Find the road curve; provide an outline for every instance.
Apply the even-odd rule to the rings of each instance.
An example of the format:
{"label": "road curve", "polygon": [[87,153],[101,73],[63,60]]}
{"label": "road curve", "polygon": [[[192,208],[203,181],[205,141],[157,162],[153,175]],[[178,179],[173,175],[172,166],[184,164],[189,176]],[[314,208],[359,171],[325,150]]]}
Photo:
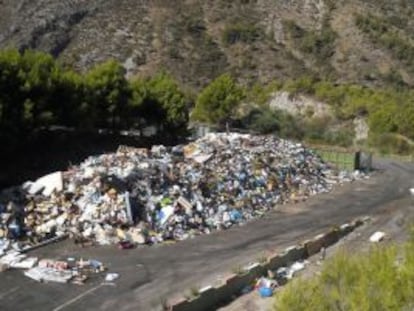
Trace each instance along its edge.
{"label": "road curve", "polygon": [[356,217],[381,213],[386,205],[393,201],[409,196],[409,188],[414,187],[414,165],[384,160],[374,163],[378,169],[370,179],[347,184],[330,193],[316,196],[303,203],[281,206],[263,218],[238,227],[170,245],[143,247],[131,250],[120,250],[114,247],[79,248],[69,241],[63,242],[34,251],[36,255],[53,258],[57,257],[82,256],[86,258],[95,258],[107,264],[111,272],[117,272],[121,275],[114,286],[102,285],[100,279],[91,279],[85,286],[36,283],[25,277],[21,271],[7,271],[0,275],[0,310],[112,310],[140,310],[144,311],[156,309],[162,301],[174,294],[211,283],[226,272],[230,272],[240,265],[259,259],[265,251],[281,249],[322,232],[333,225],[341,224]]}

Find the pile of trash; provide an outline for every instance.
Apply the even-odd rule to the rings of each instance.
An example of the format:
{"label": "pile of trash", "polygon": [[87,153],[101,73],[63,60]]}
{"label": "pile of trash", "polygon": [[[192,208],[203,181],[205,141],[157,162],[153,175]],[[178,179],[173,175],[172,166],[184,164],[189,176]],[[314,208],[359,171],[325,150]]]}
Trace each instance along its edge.
{"label": "pile of trash", "polygon": [[304,200],[310,196],[330,191],[335,184],[354,179],[352,174],[337,174],[312,151],[300,144],[270,136],[260,136],[236,134],[212,133],[189,144],[172,147],[154,146],[151,150],[121,146],[116,153],[91,156],[78,166],[70,167],[66,172],[56,172],[45,176],[34,182],[27,182],[20,187],[4,191],[0,196],[0,256],[11,247],[18,250],[59,236],[70,235],[77,241],[90,241],[101,245],[118,244],[124,249],[139,244],[152,244],[170,240],[182,240],[196,235],[227,228],[261,216],[279,204]]}

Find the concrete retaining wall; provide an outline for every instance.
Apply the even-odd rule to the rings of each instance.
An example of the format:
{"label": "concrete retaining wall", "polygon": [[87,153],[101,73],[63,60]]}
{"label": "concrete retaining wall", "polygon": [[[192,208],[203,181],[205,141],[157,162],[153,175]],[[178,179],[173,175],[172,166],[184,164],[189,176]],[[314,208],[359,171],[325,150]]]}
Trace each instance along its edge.
{"label": "concrete retaining wall", "polygon": [[368,219],[362,220],[358,219],[350,223],[344,224],[338,228],[334,228],[323,234],[317,235],[313,239],[305,241],[299,245],[290,247],[280,254],[275,253],[268,257],[265,263],[256,263],[252,264],[239,274],[232,274],[227,277],[222,284],[215,287],[211,286],[207,286],[199,291],[199,295],[193,299],[189,300],[183,298],[173,303],[169,306],[169,310],[174,311],[208,311],[219,305],[230,301],[241,294],[243,288],[253,283],[258,278],[265,275],[268,270],[275,270],[281,267],[287,266],[296,261],[305,259],[320,252],[321,248],[333,245],[356,228],[364,223]]}

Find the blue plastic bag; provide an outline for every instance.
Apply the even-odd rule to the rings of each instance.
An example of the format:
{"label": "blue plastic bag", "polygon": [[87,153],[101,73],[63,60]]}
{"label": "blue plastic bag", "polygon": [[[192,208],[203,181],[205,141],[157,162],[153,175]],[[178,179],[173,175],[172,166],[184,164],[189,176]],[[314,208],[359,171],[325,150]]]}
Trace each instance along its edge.
{"label": "blue plastic bag", "polygon": [[273,294],[273,289],[269,287],[260,287],[258,291],[259,291],[260,296],[264,298],[269,297],[271,297]]}

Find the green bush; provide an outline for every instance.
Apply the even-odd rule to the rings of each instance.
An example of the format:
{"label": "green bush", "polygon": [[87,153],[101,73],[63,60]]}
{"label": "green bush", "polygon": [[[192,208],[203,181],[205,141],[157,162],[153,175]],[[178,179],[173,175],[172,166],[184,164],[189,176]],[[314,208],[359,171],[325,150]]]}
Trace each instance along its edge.
{"label": "green bush", "polygon": [[357,14],[355,19],[355,23],[361,31],[367,34],[374,43],[388,48],[396,58],[404,63],[410,70],[414,70],[414,65],[412,61],[414,57],[414,47],[410,42],[410,40],[403,35],[400,30],[396,29],[402,25],[405,22],[400,18],[393,16],[387,19],[378,17],[372,14],[363,15]]}
{"label": "green bush", "polygon": [[224,30],[222,37],[224,44],[229,45],[236,44],[234,43],[240,42],[247,43],[251,43],[261,38],[263,34],[261,30],[255,24],[249,24],[238,23],[231,25],[227,25]]}
{"label": "green bush", "polygon": [[[395,87],[384,89],[380,89],[370,88],[358,85],[347,84],[337,85],[329,81],[321,81],[313,77],[306,76],[295,80],[290,80],[285,82],[281,88],[293,95],[299,93],[306,94],[324,102],[331,106],[337,119],[344,121],[351,120],[356,117],[363,116],[367,118],[370,129],[370,134],[373,136],[386,133],[396,133],[414,140],[414,91],[410,90],[400,83]],[[308,124],[302,125],[310,130],[309,135],[312,139],[320,137],[326,128],[325,124],[321,122],[321,128],[318,129],[318,125]],[[343,140],[347,136],[341,134],[338,140]]]}
{"label": "green bush", "polygon": [[262,134],[276,134],[284,138],[299,139],[303,139],[303,131],[299,124],[297,119],[293,116],[288,113],[281,110],[272,110],[267,107],[262,107],[260,108],[254,109],[241,121],[244,123],[245,127],[255,132]]}
{"label": "green bush", "polygon": [[344,128],[342,129],[331,131],[327,131],[323,137],[326,143],[333,145],[344,147],[348,147],[352,146],[354,140],[355,134],[354,129]]}
{"label": "green bush", "polygon": [[403,136],[396,134],[389,133],[387,134],[379,134],[371,137],[370,141],[370,145],[377,149],[381,154],[394,154],[409,155],[414,153],[414,144],[410,140]]}
{"label": "green bush", "polygon": [[[332,144],[346,147],[353,145],[354,131],[351,127],[344,127],[333,130],[334,122],[343,122],[348,123],[356,117],[365,117],[370,128],[371,144],[381,144],[380,148],[406,153],[412,149],[407,149],[404,141],[396,141],[388,142],[388,138],[376,139],[384,134],[397,134],[410,139],[414,139],[414,91],[407,88],[401,83],[395,86],[384,89],[369,88],[364,86],[349,84],[335,84],[327,80],[320,80],[313,76],[304,76],[294,80],[289,80],[282,82],[274,81],[269,88],[255,85],[249,90],[247,99],[249,103],[253,103],[263,108],[268,104],[271,95],[274,91],[281,90],[288,91],[293,97],[297,94],[305,94],[330,105],[334,113],[335,118],[331,120],[327,119],[322,120],[317,117],[300,118],[291,116],[295,121],[296,127],[300,127],[305,139],[314,142]],[[270,113],[269,115],[257,116],[256,122],[249,122],[257,131],[274,131],[278,123],[281,131],[284,127],[280,126],[280,120]],[[296,129],[293,136],[298,137]]]}
{"label": "green bush", "polygon": [[246,95],[246,99],[248,103],[252,103],[260,106],[263,107],[267,105],[270,99],[272,94],[277,91],[280,90],[283,84],[278,81],[274,81],[266,85],[263,85],[259,83],[256,83],[248,89],[248,91]]}
{"label": "green bush", "polygon": [[322,63],[326,62],[326,59],[332,56],[334,52],[335,46],[335,42],[337,35],[335,31],[330,27],[329,19],[325,19],[324,25],[321,31],[310,30],[306,30],[297,25],[293,20],[287,20],[283,21],[284,28],[298,47],[300,51],[304,53],[313,55],[315,59]]}
{"label": "green bush", "polygon": [[391,246],[381,247],[372,247],[367,254],[352,254],[346,251],[342,251],[326,262],[321,274],[311,279],[298,279],[287,285],[276,298],[274,310],[281,311],[298,311],[345,310],[350,311],[411,310],[414,306],[414,243],[410,242],[403,249],[404,260],[400,261],[396,247]]}
{"label": "green bush", "polygon": [[204,89],[201,92],[198,96],[195,107],[192,113],[192,118],[195,120],[214,124],[218,124],[235,117],[235,112],[241,101],[245,96],[244,91],[229,74],[223,74],[213,81]]}
{"label": "green bush", "polygon": [[279,133],[282,125],[281,124],[280,116],[276,113],[267,109],[260,111],[256,111],[251,118],[251,123],[248,125],[250,129],[258,133],[262,134]]}
{"label": "green bush", "polygon": [[302,121],[301,124],[304,134],[304,139],[310,142],[322,144],[334,145],[343,147],[347,147],[352,146],[355,135],[353,128],[345,127],[337,128],[333,129],[333,125],[334,125],[336,121],[330,117],[325,116],[323,117],[316,117]]}

